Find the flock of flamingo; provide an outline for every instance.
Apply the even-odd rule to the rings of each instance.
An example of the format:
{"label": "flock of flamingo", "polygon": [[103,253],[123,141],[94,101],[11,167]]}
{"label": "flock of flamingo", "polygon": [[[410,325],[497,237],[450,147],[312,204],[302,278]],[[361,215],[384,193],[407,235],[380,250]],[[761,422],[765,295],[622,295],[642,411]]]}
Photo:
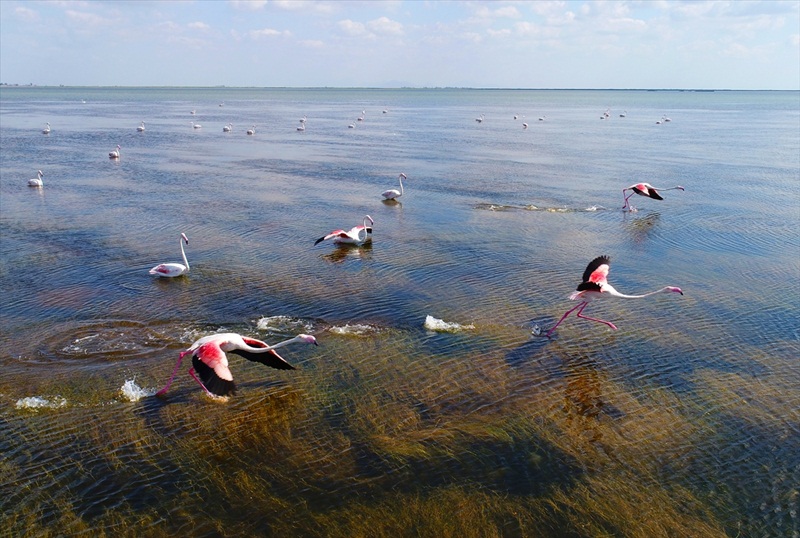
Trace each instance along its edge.
{"label": "flock of flamingo", "polygon": [[[226,353],[232,353],[276,369],[288,370],[296,368],[279,356],[275,349],[294,343],[318,344],[313,335],[300,334],[290,339],[271,345],[259,340],[234,333],[219,333],[200,338],[184,351],[180,352],[176,366],[164,388],[157,392],[157,396],[164,396],[172,384],[186,354],[191,356],[192,364],[188,373],[208,395],[215,398],[226,397],[236,390]],[[630,295],[619,292],[607,282],[611,259],[606,255],[597,257],[590,262],[584,271],[581,282],[568,298],[579,303],[564,313],[555,325],[543,335],[549,339],[552,334],[571,313],[577,311],[576,317],[604,324],[613,330],[618,328],[610,321],[584,316],[583,311],[590,301],[608,298],[639,299],[661,294],[683,293],[679,287],[669,286],[641,295]],[[371,240],[374,221],[370,215],[365,215],[362,223],[347,230],[336,229],[317,239],[314,245],[330,239],[336,245],[361,246]],[[186,234],[180,233],[180,247],[183,263],[162,263],[149,270],[150,275],[166,278],[180,277],[189,273],[190,267],[184,248],[189,242]],[[646,183],[638,183],[623,189],[623,211],[637,211],[630,204],[629,199],[635,194],[655,200],[664,200],[659,191],[676,190],[686,190],[681,186],[659,188]],[[380,194],[384,202],[396,202],[404,193],[403,180],[408,178],[403,172],[398,175],[399,189],[388,189]],[[39,170],[36,177],[27,181],[30,187],[43,187],[43,172]],[[109,154],[109,159],[119,159],[121,147],[117,145]],[[305,130],[306,116],[300,119],[299,131]],[[223,126],[223,132],[231,132],[233,127],[230,123]],[[47,135],[52,131],[48,122],[42,132]],[[146,131],[143,120],[136,130],[140,132]],[[249,135],[255,134],[255,124],[245,132]],[[486,118],[482,113],[475,121],[481,124]],[[536,326],[533,331],[533,335],[541,335],[541,330]],[[600,119],[611,117],[608,109]],[[191,122],[193,129],[200,129],[201,125]],[[543,116],[538,119],[543,122],[547,116]],[[671,121],[665,116],[661,121]],[[357,120],[363,121],[364,113]]]}

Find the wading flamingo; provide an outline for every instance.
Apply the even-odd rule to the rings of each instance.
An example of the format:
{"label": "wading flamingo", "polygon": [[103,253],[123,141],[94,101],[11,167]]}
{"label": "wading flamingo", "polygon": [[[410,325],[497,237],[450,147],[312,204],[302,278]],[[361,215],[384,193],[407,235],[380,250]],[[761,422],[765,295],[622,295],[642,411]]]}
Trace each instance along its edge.
{"label": "wading flamingo", "polygon": [[[170,387],[186,355],[191,354],[192,366],[188,372],[210,397],[224,396],[236,391],[236,387],[228,363],[226,352],[238,354],[248,360],[261,363],[276,369],[288,370],[296,369],[276,353],[274,349],[296,342],[300,342],[318,345],[315,338],[310,335],[300,334],[291,339],[270,346],[262,341],[232,333],[221,333],[203,337],[194,342],[189,348],[181,352],[174,370],[165,387],[155,395],[163,396]],[[199,379],[195,374],[199,374]]]}
{"label": "wading flamingo", "polygon": [[400,173],[399,178],[400,190],[392,189],[387,190],[382,193],[383,198],[386,200],[395,200],[399,197],[403,195],[404,191],[402,181],[403,179],[407,179],[405,173]]}
{"label": "wading flamingo", "polygon": [[192,122],[191,123],[193,129],[200,129],[203,127],[201,126],[203,125]]}
{"label": "wading flamingo", "polygon": [[137,131],[140,132],[144,132],[145,130],[145,122],[143,121],[141,121],[140,126],[137,127]]}
{"label": "wading flamingo", "polygon": [[181,233],[180,247],[184,264],[176,263],[168,263],[160,264],[150,269],[149,274],[164,277],[173,278],[188,273],[190,269],[184,250],[184,241],[188,246],[188,239],[184,233]]}
{"label": "wading flamingo", "polygon": [[254,135],[256,131],[255,125],[253,125],[250,130],[249,128],[246,132],[247,135]]}
{"label": "wading flamingo", "polygon": [[115,150],[112,150],[109,154],[109,158],[112,159],[119,159],[120,157],[120,152],[121,148],[120,145],[117,145]]}
{"label": "wading flamingo", "polygon": [[481,123],[483,122],[485,118],[485,114],[481,114],[478,118],[475,119],[476,122]]}
{"label": "wading flamingo", "polygon": [[229,123],[223,127],[223,132],[231,132],[232,130],[232,124]]}
{"label": "wading flamingo", "polygon": [[[346,232],[341,229],[333,231],[315,241],[314,246],[325,240],[329,239],[333,239],[334,244],[342,244],[361,245],[371,238],[372,229],[371,227],[374,223],[373,219],[367,214],[363,221],[363,225],[355,226]],[[369,222],[369,227],[366,223]]]}
{"label": "wading flamingo", "polygon": [[51,130],[49,122],[48,121],[42,131],[43,134],[50,134]]}
{"label": "wading flamingo", "polygon": [[28,186],[33,187],[42,187],[43,183],[42,178],[43,178],[43,174],[41,170],[40,169],[37,173],[38,178],[33,178],[28,180]]}
{"label": "wading flamingo", "polygon": [[[677,190],[685,191],[684,187],[681,186],[677,186],[669,188],[660,188],[654,187],[648,183],[639,183],[623,189],[624,204],[622,209],[634,210],[629,203],[629,199],[634,193],[643,196],[658,200],[663,200],[663,198],[658,191]],[[632,192],[626,196],[624,192],[631,190]]]}
{"label": "wading flamingo", "polygon": [[634,299],[643,298],[662,293],[679,293],[683,295],[682,291],[679,287],[668,286],[652,292],[641,295],[628,295],[620,293],[607,283],[607,277],[610,266],[610,258],[606,256],[600,256],[591,261],[588,265],[582,277],[582,283],[578,285],[577,290],[569,296],[569,300],[580,300],[579,304],[567,311],[555,325],[544,335],[549,337],[567,316],[577,309],[577,317],[605,324],[614,330],[618,329],[613,323],[600,319],[583,316],[581,311],[594,299],[613,297],[617,298]]}

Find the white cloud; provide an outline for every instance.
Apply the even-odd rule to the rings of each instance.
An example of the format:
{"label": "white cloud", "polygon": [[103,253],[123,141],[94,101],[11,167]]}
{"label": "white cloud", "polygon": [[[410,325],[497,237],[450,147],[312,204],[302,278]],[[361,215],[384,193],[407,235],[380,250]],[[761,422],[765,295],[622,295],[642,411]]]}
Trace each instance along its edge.
{"label": "white cloud", "polygon": [[19,6],[15,8],[15,15],[20,19],[27,22],[33,22],[39,19],[37,12],[31,9],[24,7]]}
{"label": "white cloud", "polygon": [[65,13],[71,21],[84,25],[98,26],[107,23],[107,20],[100,16],[92,13],[73,11],[75,10],[67,10]]}
{"label": "white cloud", "polygon": [[229,3],[234,9],[246,11],[257,11],[264,8],[268,4],[267,0],[229,0]]}
{"label": "white cloud", "polygon": [[267,38],[284,37],[291,37],[291,32],[287,30],[281,31],[269,28],[265,28],[260,30],[256,30],[249,32],[249,36],[253,39]]}
{"label": "white cloud", "polygon": [[402,23],[391,20],[386,17],[381,17],[381,18],[371,21],[368,24],[369,29],[374,32],[379,34],[401,36],[404,32]]}
{"label": "white cloud", "polygon": [[349,19],[345,19],[338,22],[338,27],[347,35],[353,37],[358,37],[370,35],[366,28],[364,24],[359,22],[353,21]]}
{"label": "white cloud", "polygon": [[188,28],[193,29],[201,30],[203,31],[210,30],[210,26],[208,24],[201,22],[193,22],[188,24]]}

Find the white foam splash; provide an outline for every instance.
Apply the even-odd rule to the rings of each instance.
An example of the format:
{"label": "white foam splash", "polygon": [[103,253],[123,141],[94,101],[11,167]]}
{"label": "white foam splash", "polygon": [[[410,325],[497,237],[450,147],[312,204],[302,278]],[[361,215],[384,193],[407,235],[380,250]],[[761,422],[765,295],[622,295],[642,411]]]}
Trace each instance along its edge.
{"label": "white foam splash", "polygon": [[53,409],[63,407],[65,407],[67,403],[66,399],[62,397],[56,397],[50,400],[39,396],[32,397],[28,397],[17,400],[16,405],[16,409]]}
{"label": "white foam splash", "polygon": [[282,330],[288,327],[298,327],[304,331],[310,332],[312,328],[312,324],[300,319],[292,318],[288,316],[279,315],[277,316],[273,316],[263,317],[257,320],[256,325],[257,329],[266,331],[273,330]]}
{"label": "white foam splash", "polygon": [[475,329],[474,325],[463,325],[452,322],[446,322],[440,319],[435,318],[431,315],[427,315],[424,325],[427,330],[441,332],[458,332],[464,330]]}
{"label": "white foam splash", "polygon": [[335,334],[349,336],[361,336],[378,332],[379,328],[366,324],[346,324],[343,326],[335,326],[330,328],[329,331]]}
{"label": "white foam splash", "polygon": [[137,402],[142,398],[152,396],[156,393],[156,389],[145,389],[138,386],[134,380],[126,380],[120,390],[120,391],[125,398],[131,402]]}

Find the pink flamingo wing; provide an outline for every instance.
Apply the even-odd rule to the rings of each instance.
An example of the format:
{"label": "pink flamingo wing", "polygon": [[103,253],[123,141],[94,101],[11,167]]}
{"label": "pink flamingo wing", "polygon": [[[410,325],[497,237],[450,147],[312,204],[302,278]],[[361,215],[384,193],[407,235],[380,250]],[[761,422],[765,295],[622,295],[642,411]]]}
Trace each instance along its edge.
{"label": "pink flamingo wing", "polygon": [[218,378],[228,381],[233,381],[232,374],[227,365],[227,359],[218,342],[208,342],[198,347],[194,352],[194,356],[198,358],[204,364],[211,368]]}
{"label": "pink flamingo wing", "polygon": [[583,282],[589,282],[601,285],[606,283],[607,277],[610,267],[610,258],[607,256],[600,256],[591,261],[588,265],[583,275]]}

